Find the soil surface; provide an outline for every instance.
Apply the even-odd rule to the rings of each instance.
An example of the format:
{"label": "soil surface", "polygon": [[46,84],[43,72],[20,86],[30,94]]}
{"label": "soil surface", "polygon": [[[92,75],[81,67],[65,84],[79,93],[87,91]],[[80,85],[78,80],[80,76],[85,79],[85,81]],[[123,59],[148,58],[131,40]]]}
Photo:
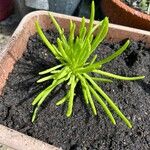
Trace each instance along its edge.
{"label": "soil surface", "polygon": [[[31,119],[33,110],[31,103],[35,96],[51,82],[47,82],[43,84],[37,84],[35,80],[39,79],[38,72],[55,65],[58,63],[37,35],[33,35],[29,40],[26,52],[24,53],[22,58],[16,63],[12,73],[10,74],[6,85],[0,98],[0,123],[6,126],[14,129],[31,136],[58,147],[61,147],[65,150],[148,150],[150,147],[150,49],[146,49],[144,43],[131,41],[133,42],[128,49],[119,57],[113,61],[103,66],[103,70],[109,71],[109,72],[126,76],[142,75],[146,76],[144,80],[136,81],[120,81],[116,80],[112,83],[102,83],[100,84],[103,89],[118,105],[124,113],[133,123],[133,128],[129,129],[119,117],[112,111],[117,122],[116,126],[112,125],[110,121],[103,111],[100,105],[95,102],[98,112],[98,116],[94,117],[92,114],[91,109],[84,104],[83,96],[81,92],[80,85],[76,88],[76,96],[74,105],[72,118],[67,118],[65,114],[67,105],[59,106],[55,105],[56,101],[60,99],[65,93],[65,85],[59,86],[44,102],[38,113],[38,117],[34,123],[31,123]],[[98,59],[102,58],[118,49],[122,45],[123,41],[118,44],[111,44],[106,41],[97,49]],[[47,31],[46,34],[51,42],[55,43],[57,34],[52,32]]]}

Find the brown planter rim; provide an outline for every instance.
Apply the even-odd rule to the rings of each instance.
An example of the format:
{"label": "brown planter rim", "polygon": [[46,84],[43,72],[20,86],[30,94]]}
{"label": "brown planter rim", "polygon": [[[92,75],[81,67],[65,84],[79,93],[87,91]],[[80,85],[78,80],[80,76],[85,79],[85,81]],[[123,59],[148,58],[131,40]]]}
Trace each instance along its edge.
{"label": "brown planter rim", "polygon": [[[47,29],[49,28],[53,30],[54,30],[54,26],[51,23],[50,19],[49,19],[47,11],[35,11],[25,16],[13,34],[5,49],[3,49],[0,53],[0,95],[2,94],[2,90],[6,82],[8,75],[12,70],[15,63],[22,55],[26,48],[27,43],[30,36],[34,34],[35,34],[36,30],[35,29],[35,23],[34,25],[35,19],[39,21],[43,29]],[[38,140],[34,138],[28,136],[6,127],[2,125],[0,125],[0,143],[1,143],[10,147],[17,150],[59,150],[61,149]],[[150,32],[122,26],[113,24],[109,24],[109,32],[107,38],[108,39],[114,42],[122,40],[126,38],[130,38],[136,40],[141,40],[145,42],[146,42],[146,46],[150,46]],[[81,20],[81,18],[64,15],[56,13],[52,13],[62,27],[64,27],[65,31],[69,31],[68,24],[72,19],[76,24],[78,28]],[[90,20],[86,20],[87,26],[89,21]],[[95,25],[99,22],[95,21]]]}
{"label": "brown planter rim", "polygon": [[147,14],[142,12],[139,10],[137,10],[129,6],[122,1],[120,0],[111,0],[112,2],[116,4],[116,5],[122,9],[123,9],[127,12],[129,12],[134,15],[137,15],[135,16],[145,19],[143,20],[147,20],[150,21],[150,15]]}

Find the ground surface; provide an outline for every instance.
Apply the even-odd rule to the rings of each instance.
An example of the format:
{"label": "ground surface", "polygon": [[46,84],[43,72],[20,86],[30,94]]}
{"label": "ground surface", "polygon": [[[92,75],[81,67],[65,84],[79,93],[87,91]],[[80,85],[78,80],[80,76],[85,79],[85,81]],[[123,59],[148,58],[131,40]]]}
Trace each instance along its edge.
{"label": "ground surface", "polygon": [[17,14],[12,14],[14,15],[9,16],[6,20],[0,21],[0,51],[4,49],[10,38],[15,29],[18,24],[19,20]]}
{"label": "ground surface", "polygon": [[[57,107],[55,104],[65,92],[65,87],[64,85],[57,88],[46,100],[38,113],[38,118],[34,124],[31,123],[31,119],[33,108],[30,104],[39,91],[50,83],[46,83],[42,85],[38,85],[35,83],[38,78],[38,72],[52,66],[57,63],[46,47],[42,43],[38,36],[33,36],[29,41],[27,51],[15,66],[13,72],[10,74],[3,92],[3,94],[0,98],[0,123],[14,129],[54,145],[61,147],[65,150],[140,150],[148,150],[150,147],[150,108],[150,63],[150,49],[145,49],[143,42],[133,42],[131,46],[126,51],[126,52],[117,59],[104,66],[103,69],[113,73],[127,76],[138,75],[145,75],[146,77],[144,80],[131,82],[125,81],[114,81],[114,83],[100,84],[104,90],[119,106],[124,113],[133,123],[133,128],[129,130],[114,112],[114,115],[117,121],[117,125],[113,127],[108,118],[104,113],[100,106],[96,103],[96,106],[98,110],[98,116],[94,117],[90,109],[85,106],[84,101],[80,92],[80,87],[77,88],[76,96],[74,106],[74,112],[71,118],[66,118],[65,113],[66,109],[66,105]],[[95,52],[99,55],[99,59],[111,53],[120,46],[117,44],[113,45],[106,42]],[[51,41],[55,42],[55,38],[56,34],[54,33],[47,32],[47,35]]]}

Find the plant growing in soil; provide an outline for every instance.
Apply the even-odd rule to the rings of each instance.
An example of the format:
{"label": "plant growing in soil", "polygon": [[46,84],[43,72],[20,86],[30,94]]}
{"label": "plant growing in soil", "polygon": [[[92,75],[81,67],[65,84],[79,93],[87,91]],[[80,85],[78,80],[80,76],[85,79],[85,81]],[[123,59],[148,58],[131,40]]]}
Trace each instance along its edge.
{"label": "plant growing in soil", "polygon": [[[43,41],[53,54],[60,63],[60,64],[46,70],[39,72],[39,75],[48,75],[43,77],[36,82],[41,83],[48,80],[54,80],[51,84],[40,93],[37,96],[33,101],[32,104],[35,107],[32,118],[32,122],[34,122],[38,110],[41,105],[49,94],[59,85],[64,82],[68,84],[68,90],[65,96],[56,103],[57,106],[64,103],[68,103],[68,107],[67,109],[66,116],[69,117],[72,115],[75,93],[75,87],[79,81],[82,88],[84,98],[87,105],[90,105],[94,115],[97,115],[97,110],[93,100],[95,100],[101,105],[103,109],[110,119],[113,124],[117,124],[105,101],[110,105],[110,106],[126,124],[130,128],[132,127],[131,123],[119,109],[109,96],[104,92],[100,86],[98,86],[97,82],[112,82],[112,80],[107,78],[113,78],[121,80],[136,80],[143,79],[145,76],[131,77],[125,77],[118,75],[113,74],[102,70],[102,65],[109,62],[114,59],[122,53],[128,46],[130,42],[127,40],[125,44],[118,50],[112,54],[105,58],[97,61],[97,55],[92,55],[95,50],[99,44],[103,41],[107,34],[108,30],[108,26],[109,22],[107,17],[101,22],[95,26],[93,25],[95,13],[95,8],[94,1],[92,1],[91,8],[91,13],[89,27],[87,28],[85,24],[85,19],[83,16],[79,31],[79,35],[75,37],[76,24],[70,20],[70,33],[68,39],[64,36],[64,31],[59,25],[53,16],[50,13],[50,18],[55,26],[59,33],[60,37],[57,38],[57,46],[50,43],[44,34],[37,20],[36,23],[36,28],[38,33]],[[94,31],[99,29],[97,34],[94,38]],[[93,76],[93,73],[98,75],[98,77]],[[100,76],[106,76],[106,79]]]}
{"label": "plant growing in soil", "polygon": [[139,10],[148,14],[150,14],[150,1],[148,0],[123,0],[124,2],[130,6]]}

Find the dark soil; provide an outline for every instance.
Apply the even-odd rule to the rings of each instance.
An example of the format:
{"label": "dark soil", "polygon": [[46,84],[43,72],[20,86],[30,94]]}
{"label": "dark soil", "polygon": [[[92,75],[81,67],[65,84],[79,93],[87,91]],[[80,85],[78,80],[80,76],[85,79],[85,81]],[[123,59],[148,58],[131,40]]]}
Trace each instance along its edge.
{"label": "dark soil", "polygon": [[[51,83],[36,84],[36,80],[39,78],[38,73],[40,71],[53,66],[58,63],[41,41],[37,35],[33,35],[28,42],[28,47],[22,58],[17,62],[12,72],[9,76],[7,83],[0,98],[0,123],[4,125],[41,140],[48,143],[61,147],[65,150],[148,150],[150,147],[150,49],[146,49],[144,43],[140,42],[132,42],[131,46],[117,59],[105,65],[103,69],[113,73],[127,76],[140,75],[144,75],[147,77],[143,80],[130,82],[128,81],[115,81],[112,83],[101,83],[101,85],[104,90],[118,105],[124,113],[133,123],[133,128],[129,129],[119,117],[114,112],[114,115],[117,121],[117,125],[113,126],[99,105],[96,103],[98,111],[98,116],[94,117],[90,109],[85,106],[79,84],[76,90],[76,95],[73,114],[71,118],[67,118],[65,115],[67,105],[57,107],[55,104],[57,100],[59,100],[66,91],[65,90],[64,85],[59,86],[46,100],[38,112],[38,117],[34,124],[30,122],[33,110],[31,103],[35,96],[46,86]],[[111,53],[118,48],[119,48],[123,41],[118,44],[111,44],[106,41],[96,51],[99,55],[99,59]],[[58,34],[47,31],[46,33],[50,40],[54,43],[57,35]]]}

